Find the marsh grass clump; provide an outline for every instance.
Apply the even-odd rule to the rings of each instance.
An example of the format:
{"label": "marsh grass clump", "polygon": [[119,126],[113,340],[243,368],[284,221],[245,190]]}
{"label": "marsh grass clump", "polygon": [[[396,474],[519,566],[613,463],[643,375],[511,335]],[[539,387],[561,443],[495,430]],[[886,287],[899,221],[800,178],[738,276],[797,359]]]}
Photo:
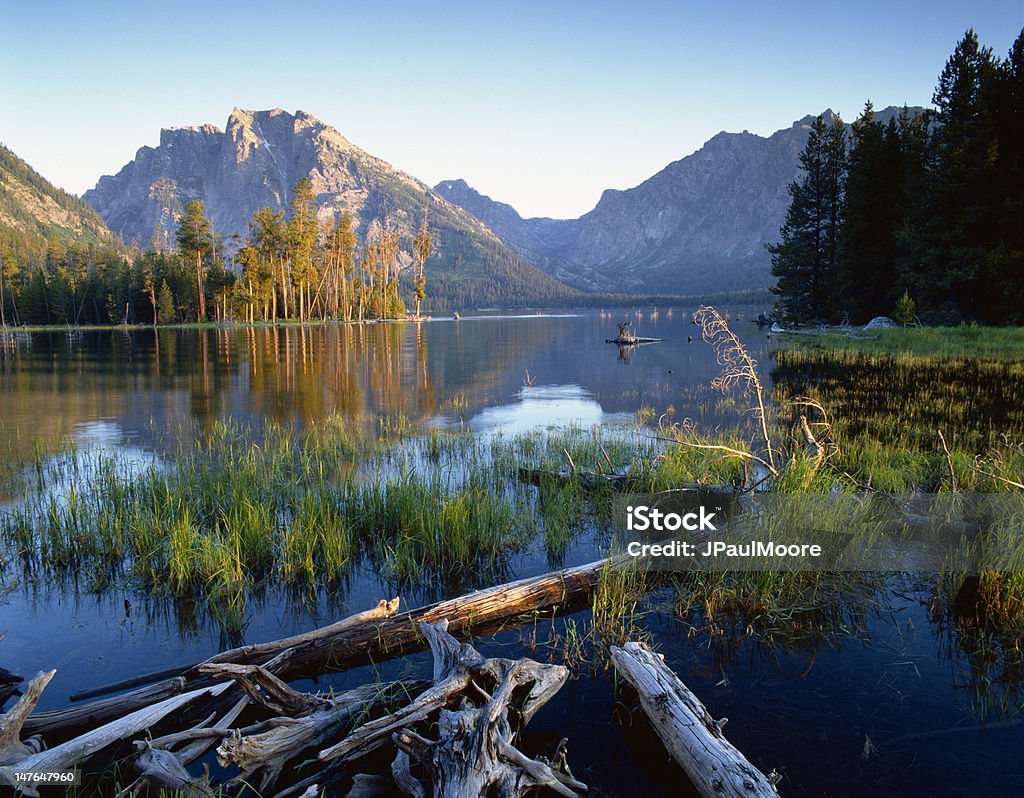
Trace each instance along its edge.
{"label": "marsh grass clump", "polygon": [[[478,437],[467,431],[430,430],[409,436],[402,421],[382,423],[378,436],[369,439],[338,418],[300,430],[272,423],[256,431],[236,424],[216,424],[195,440],[145,464],[95,452],[76,452],[42,461],[43,482],[0,515],[0,534],[6,556],[26,573],[66,577],[83,571],[98,591],[119,584],[206,606],[212,616],[236,631],[244,625],[247,599],[269,584],[304,593],[342,584],[359,569],[368,569],[398,588],[427,589],[433,596],[479,587],[509,578],[508,557],[540,539],[552,568],[561,564],[569,548],[592,523],[596,505],[611,498],[585,489],[582,481],[587,473],[639,473],[653,456],[652,448],[582,429],[509,438]],[[556,475],[538,485],[521,479],[520,466],[527,461]]]}
{"label": "marsh grass clump", "polygon": [[713,634],[746,635],[773,638],[799,637],[811,633],[831,639],[845,636],[847,632],[863,628],[863,618],[884,606],[881,592],[882,576],[842,572],[789,572],[777,570],[766,571],[696,571],[679,576],[674,582],[676,615],[686,623],[702,622]]}
{"label": "marsh grass clump", "polygon": [[[839,339],[829,344],[794,343],[779,350],[773,375],[773,401],[782,406],[801,394],[825,397],[835,418],[833,436],[842,442],[842,452],[834,465],[861,485],[884,491],[953,489],[949,465],[952,459],[959,490],[1005,490],[998,479],[972,468],[977,455],[1004,449],[1005,439],[1024,440],[1024,364],[1005,355],[985,357],[964,353],[971,342],[1007,340],[1019,347],[1024,338],[1020,331],[977,331],[967,330],[888,330],[876,349],[865,350],[867,344],[857,339]],[[917,351],[893,351],[892,341],[917,342]],[[947,457],[937,433],[944,432],[950,452]],[[981,346],[980,353],[990,352],[990,346]]]}
{"label": "marsh grass clump", "polygon": [[1024,710],[1024,571],[983,572],[976,574],[947,573],[941,576],[932,590],[929,606],[931,620],[935,625],[944,651],[967,693],[976,712],[984,718],[1019,717]]}
{"label": "marsh grass clump", "polygon": [[121,578],[140,588],[203,600],[237,626],[244,612],[245,598],[262,584],[328,586],[339,583],[364,562],[394,582],[416,584],[480,578],[500,571],[508,552],[524,545],[537,530],[533,498],[507,475],[507,462],[490,467],[488,446],[467,434],[434,431],[421,438],[408,438],[402,421],[382,425],[380,438],[369,440],[333,417],[304,431],[271,424],[258,432],[233,424],[217,424],[189,448],[142,466],[102,453],[73,452],[58,458],[60,465],[41,462],[44,479],[40,489],[27,491],[0,519],[0,533],[6,553],[26,571],[58,575],[86,571],[94,585],[108,585]]}
{"label": "marsh grass clump", "polygon": [[1024,327],[991,327],[974,324],[962,324],[955,327],[934,327],[910,326],[899,328],[879,328],[864,334],[852,335],[845,332],[829,333],[813,336],[794,336],[787,339],[783,351],[816,350],[829,353],[861,353],[911,359],[921,358],[1019,361],[1024,359]]}
{"label": "marsh grass clump", "polygon": [[443,476],[435,474],[423,477],[412,472],[390,481],[381,481],[348,490],[346,516],[356,537],[367,546],[371,559],[384,565],[389,577],[400,583],[417,583],[451,576],[457,572],[493,568],[509,549],[522,545],[530,534],[529,513],[517,500],[497,493],[485,474],[470,474],[456,487],[450,488]]}
{"label": "marsh grass clump", "polygon": [[647,636],[641,624],[646,596],[657,580],[656,576],[638,568],[632,563],[617,563],[611,557],[606,567],[601,571],[596,588],[592,596],[591,616],[592,638],[606,652],[613,645],[620,645],[628,640],[642,639]]}

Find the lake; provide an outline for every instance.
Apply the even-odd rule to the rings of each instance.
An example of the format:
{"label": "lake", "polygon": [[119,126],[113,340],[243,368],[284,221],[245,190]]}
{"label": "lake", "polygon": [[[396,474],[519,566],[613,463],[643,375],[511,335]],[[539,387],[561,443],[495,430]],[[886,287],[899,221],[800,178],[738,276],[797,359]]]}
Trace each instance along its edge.
{"label": "lake", "polygon": [[[271,423],[300,431],[335,416],[369,437],[386,427],[408,429],[412,439],[432,429],[470,432],[478,439],[508,439],[529,432],[600,425],[611,435],[631,439],[638,413],[677,422],[691,417],[707,430],[745,418],[743,402],[728,401],[709,387],[720,366],[692,323],[692,309],[481,315],[423,323],[162,330],[23,333],[0,356],[0,448],[9,464],[0,495],[6,513],[33,487],[32,465],[58,461],[70,450],[113,454],[124,469],[173,468],[174,458],[225,420],[258,434]],[[782,796],[1021,794],[1024,727],[1020,723],[1020,673],[993,673],[963,642],[968,632],[930,607],[933,586],[926,577],[895,575],[882,579],[868,602],[823,606],[812,621],[771,625],[756,635],[677,610],[673,594],[656,590],[642,623],[668,663],[718,717],[729,716],[728,739],[764,770],[780,769]],[[86,572],[50,579],[25,569],[8,552],[0,578],[0,666],[28,676],[43,668],[59,669],[39,706],[58,708],[81,689],[204,658],[228,646],[280,638],[367,608],[396,589],[395,580],[364,564],[338,583],[304,592],[269,583],[247,597],[242,622],[228,625],[194,600],[158,595],[117,577],[100,583]],[[565,687],[528,727],[526,738],[539,747],[566,735],[573,771],[597,795],[686,795],[678,772],[637,715],[630,723],[603,662],[591,652]],[[484,654],[559,659],[568,630],[588,617],[585,612],[477,641]],[[600,534],[577,534],[554,559],[539,539],[511,550],[501,563],[508,579],[590,561],[603,554]],[[418,656],[321,677],[315,689],[345,689],[373,679],[429,675],[429,655]],[[733,327],[757,359],[769,385],[774,341],[753,323],[754,309],[732,309]],[[665,340],[624,350],[605,342],[628,317],[636,333]],[[444,581],[400,586],[409,607],[447,595]],[[994,709],[978,683],[1001,678],[1005,704]]]}

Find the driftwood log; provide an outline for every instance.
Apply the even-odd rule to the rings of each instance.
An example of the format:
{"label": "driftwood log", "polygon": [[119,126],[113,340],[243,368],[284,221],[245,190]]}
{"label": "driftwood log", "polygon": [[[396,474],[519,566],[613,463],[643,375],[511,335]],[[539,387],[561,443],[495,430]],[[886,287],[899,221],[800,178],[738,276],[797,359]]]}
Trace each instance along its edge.
{"label": "driftwood log", "polygon": [[[261,793],[276,790],[280,776],[302,761],[310,775],[278,794],[305,796],[314,786],[335,783],[353,761],[387,746],[395,752],[391,778],[406,794],[427,796],[422,774],[430,774],[434,796],[471,798],[523,796],[544,785],[570,798],[586,790],[570,773],[561,748],[552,761],[531,758],[516,747],[517,733],[562,686],[569,671],[556,665],[484,657],[470,645],[458,643],[448,632],[449,624],[444,618],[433,624],[422,623],[419,632],[434,652],[433,682],[371,684],[333,696],[298,692],[263,665],[208,661],[200,672],[214,683],[159,700],[46,750],[38,738],[22,739],[24,724],[55,672],[41,673],[27,685],[25,695],[0,721],[0,786],[20,787],[28,795],[38,794],[31,785],[18,785],[15,773],[26,771],[61,771],[83,766],[106,766],[117,750],[133,740],[137,753],[122,762],[122,773],[138,775],[119,795],[132,797],[144,790],[165,790],[198,797],[214,795],[209,770],[197,778],[185,768],[205,751],[216,745],[218,766],[240,771],[228,785],[258,781]],[[185,707],[201,708],[204,714],[233,692],[242,694],[225,715],[218,709],[197,724],[182,729]],[[248,726],[236,723],[247,707]],[[166,732],[154,739],[152,730],[159,725]]]}
{"label": "driftwood log", "polygon": [[[422,632],[429,641],[434,657],[434,685],[400,711],[361,726],[339,743],[320,752],[320,760],[350,761],[385,743],[393,741],[399,750],[391,769],[396,783],[406,794],[418,798],[426,795],[426,788],[412,773],[413,760],[431,773],[435,798],[486,798],[493,795],[508,798],[525,795],[544,785],[569,798],[586,792],[586,786],[573,778],[570,772],[540,759],[532,759],[515,747],[516,732],[562,687],[569,673],[564,667],[523,659],[517,661],[484,657],[469,644],[461,644],[448,633],[448,623],[443,619],[434,624],[421,623]],[[437,713],[437,739],[428,739],[412,727],[422,726]]]}
{"label": "driftwood log", "polygon": [[176,668],[167,669],[72,694],[69,699],[74,702],[115,692],[169,678],[198,672],[206,665],[214,663],[236,663],[250,661],[260,656],[271,658],[294,646],[331,636],[368,622],[392,616],[398,610],[400,599],[396,598],[389,600],[382,600],[373,608],[347,617],[341,621],[303,633],[269,642],[243,646],[221,652],[204,660]]}
{"label": "driftwood log", "polygon": [[[9,712],[0,717],[0,767],[14,764],[40,750],[41,744],[38,738],[21,741],[21,735],[25,722],[41,697],[43,691],[55,674],[55,669],[47,672],[41,672],[29,682],[24,693]],[[4,777],[0,774],[0,784]]]}
{"label": "driftwood log", "polygon": [[[303,644],[313,644],[318,640],[341,636],[360,625],[392,616],[398,610],[399,598],[388,601],[382,600],[375,607],[319,629],[275,641],[245,646],[223,652],[200,662],[183,667],[179,675],[169,679],[170,671],[164,670],[77,693],[71,697],[72,701],[118,691],[141,684],[146,685],[119,695],[60,710],[34,714],[25,723],[26,730],[33,733],[67,732],[103,723],[161,700],[181,694],[187,690],[210,685],[215,680],[202,672],[202,667],[209,664],[228,662],[236,664],[258,661],[280,673],[287,669],[273,665],[275,659],[280,658],[277,665],[286,664],[290,648]],[[154,684],[145,684],[149,681],[162,680]]]}
{"label": "driftwood log", "polygon": [[[294,638],[234,649],[232,663],[261,665],[281,679],[290,680],[348,668],[372,660],[377,662],[426,647],[427,641],[418,627],[421,622],[434,623],[445,617],[453,634],[485,633],[498,627],[532,622],[533,617],[526,614],[555,608],[562,610],[581,605],[588,599],[608,561],[600,560],[589,564],[507,583],[403,613],[361,620],[353,625],[334,624]],[[61,710],[33,714],[25,721],[24,730],[29,733],[65,732],[107,722],[135,710],[191,689],[214,684],[214,677],[202,671],[202,665],[224,661],[224,655],[218,655],[177,677],[115,696]]]}
{"label": "driftwood log", "polygon": [[686,771],[697,790],[705,798],[777,798],[776,784],[781,778],[774,772],[767,777],[746,759],[741,752],[725,739],[722,729],[727,719],[714,720],[702,703],[645,643],[627,642],[622,648],[612,647],[611,656],[617,672],[637,690],[644,712],[672,758]]}
{"label": "driftwood log", "polygon": [[[215,696],[223,692],[230,684],[224,683],[207,688],[203,688],[166,699],[151,706],[142,708],[47,750],[33,750],[9,757],[0,766],[0,785],[19,786],[27,795],[38,795],[30,785],[17,785],[14,773],[20,771],[52,771],[71,770],[108,746],[127,739],[155,725],[172,713],[180,709],[195,699],[208,695]],[[55,671],[35,677],[19,704],[29,698],[33,707]],[[17,715],[18,704],[0,722],[5,734],[17,733],[20,719]],[[37,691],[33,686],[41,678]]]}
{"label": "driftwood log", "polygon": [[217,750],[218,762],[223,768],[235,764],[241,772],[233,782],[249,781],[254,773],[261,772],[260,792],[274,784],[286,765],[307,751],[313,751],[327,741],[352,728],[362,718],[369,717],[378,707],[393,706],[426,684],[395,682],[365,685],[331,697],[298,693],[259,666],[238,666],[217,664],[208,666],[210,670],[236,678],[253,701],[276,714],[273,718],[249,729],[217,730],[223,740]]}

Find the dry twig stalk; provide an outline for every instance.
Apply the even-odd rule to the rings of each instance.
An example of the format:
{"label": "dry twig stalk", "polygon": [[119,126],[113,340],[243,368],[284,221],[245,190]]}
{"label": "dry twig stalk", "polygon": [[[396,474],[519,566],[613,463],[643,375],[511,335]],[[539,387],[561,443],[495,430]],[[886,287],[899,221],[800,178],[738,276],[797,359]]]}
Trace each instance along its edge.
{"label": "dry twig stalk", "polygon": [[773,445],[768,426],[763,385],[757,373],[757,364],[727,322],[715,308],[703,305],[694,313],[694,321],[702,328],[702,338],[715,349],[718,362],[723,368],[722,373],[712,381],[712,386],[725,393],[740,385],[746,395],[753,395],[756,401],[755,414],[759,421],[765,448],[765,458],[754,458],[766,466],[774,475],[778,473]]}

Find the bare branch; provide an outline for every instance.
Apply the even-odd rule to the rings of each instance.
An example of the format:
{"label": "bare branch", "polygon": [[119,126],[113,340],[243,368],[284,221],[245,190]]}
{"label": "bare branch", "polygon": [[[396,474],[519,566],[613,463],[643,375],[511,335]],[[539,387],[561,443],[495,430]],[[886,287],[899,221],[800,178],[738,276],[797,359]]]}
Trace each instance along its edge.
{"label": "bare branch", "polygon": [[723,368],[722,373],[712,381],[712,386],[725,393],[740,385],[746,395],[754,395],[756,402],[755,414],[759,420],[766,453],[767,464],[773,474],[777,474],[774,449],[768,427],[763,386],[757,372],[757,364],[745,347],[729,326],[727,322],[714,307],[701,305],[694,314],[694,321],[701,326],[703,339],[715,349],[717,361]]}

